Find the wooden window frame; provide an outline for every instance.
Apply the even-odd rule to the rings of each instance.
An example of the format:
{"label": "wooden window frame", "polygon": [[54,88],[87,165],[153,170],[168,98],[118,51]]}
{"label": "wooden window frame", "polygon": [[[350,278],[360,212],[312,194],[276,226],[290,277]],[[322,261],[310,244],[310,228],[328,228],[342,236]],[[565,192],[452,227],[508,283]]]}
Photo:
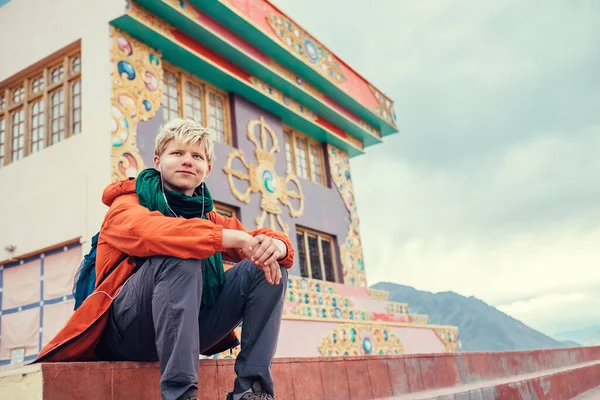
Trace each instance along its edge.
{"label": "wooden window frame", "polygon": [[163,69],[175,75],[177,79],[176,85],[177,91],[178,113],[179,117],[184,118],[185,108],[185,98],[186,82],[199,86],[202,90],[202,121],[198,121],[204,126],[208,128],[209,92],[223,97],[224,140],[224,145],[233,146],[231,115],[229,99],[229,93],[220,89],[197,77],[167,62],[163,62]]}
{"label": "wooden window frame", "polygon": [[[43,126],[44,134],[42,142],[44,147],[37,152],[51,146],[51,121],[50,114],[51,110],[50,99],[54,92],[62,89],[64,94],[64,141],[73,135],[71,100],[73,84],[77,81],[81,82],[81,52],[80,41],[55,53],[15,75],[0,83],[0,96],[4,96],[6,104],[4,109],[0,109],[0,119],[4,119],[5,127],[4,158],[1,162],[0,167],[6,166],[36,152],[32,151],[32,128],[33,106],[39,101],[43,101],[42,111],[43,115],[41,126]],[[13,161],[13,129],[12,118],[15,112],[24,109],[24,142],[23,157]],[[61,81],[54,83],[50,82],[51,72],[56,68],[61,66],[64,70],[64,75]],[[13,102],[13,91],[21,87],[24,89],[24,99],[19,102]],[[33,90],[33,83],[38,77],[43,77],[43,87],[36,94]],[[79,71],[72,71],[72,61],[79,56]],[[80,97],[80,110],[82,106]],[[81,117],[79,122],[81,127]],[[80,96],[82,92],[80,88]]]}
{"label": "wooden window frame", "polygon": [[[229,218],[234,218],[238,218],[238,208],[235,207],[227,204],[215,201],[214,202],[214,211],[220,214]],[[230,216],[220,213],[218,209],[227,211],[227,212],[231,213],[231,217]]]}
{"label": "wooden window frame", "polygon": [[[286,138],[290,138],[291,152],[291,160],[292,172],[297,176],[298,167],[296,163],[297,142],[297,138],[306,142],[306,146],[305,150],[306,156],[307,174],[307,178],[302,178],[322,186],[328,187],[328,181],[325,166],[325,158],[322,144],[306,135],[286,126],[283,127],[284,136],[284,145],[285,147]],[[317,149],[319,154],[318,161],[320,164],[321,178],[322,182],[318,182],[313,179],[310,150],[311,144]],[[287,151],[286,154],[286,170],[287,168],[287,163],[291,161],[287,159]]]}
{"label": "wooden window frame", "polygon": [[303,236],[303,241],[302,245],[304,250],[305,258],[305,263],[308,275],[307,277],[312,279],[312,273],[309,248],[308,243],[308,236],[316,236],[319,250],[320,268],[323,279],[322,280],[327,281],[327,276],[324,263],[322,241],[328,241],[330,245],[331,262],[332,262],[331,268],[333,269],[334,283],[338,283],[340,282],[339,278],[335,245],[336,243],[334,237],[328,234],[304,227],[296,226],[296,242],[297,240],[297,235],[301,233]]}

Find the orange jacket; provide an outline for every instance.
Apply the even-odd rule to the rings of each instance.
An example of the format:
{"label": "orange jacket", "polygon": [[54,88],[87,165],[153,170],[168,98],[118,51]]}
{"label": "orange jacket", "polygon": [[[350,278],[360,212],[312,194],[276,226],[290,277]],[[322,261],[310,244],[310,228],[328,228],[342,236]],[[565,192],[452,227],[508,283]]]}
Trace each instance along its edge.
{"label": "orange jacket", "polygon": [[[292,267],[294,255],[293,247],[286,234],[266,228],[248,232],[237,218],[230,219],[213,212],[207,213],[208,220],[195,218],[189,219],[167,217],[157,211],[150,211],[139,203],[135,190],[135,179],[111,183],[104,191],[102,200],[109,208],[102,225],[97,248],[96,269],[96,283],[110,270],[124,254],[137,257],[147,257],[160,255],[171,256],[186,259],[203,259],[222,251],[223,261],[240,262],[244,257],[239,249],[222,249],[222,229],[244,230],[253,236],[264,234],[281,240],[286,244],[287,254],[280,264],[288,268]],[[90,361],[96,359],[95,349],[107,321],[108,311],[112,303],[122,286],[135,270],[135,263],[131,258],[127,258],[106,278],[72,315],[63,329],[42,349],[35,362],[68,361]],[[226,350],[238,343],[233,332],[205,354],[209,355]]]}

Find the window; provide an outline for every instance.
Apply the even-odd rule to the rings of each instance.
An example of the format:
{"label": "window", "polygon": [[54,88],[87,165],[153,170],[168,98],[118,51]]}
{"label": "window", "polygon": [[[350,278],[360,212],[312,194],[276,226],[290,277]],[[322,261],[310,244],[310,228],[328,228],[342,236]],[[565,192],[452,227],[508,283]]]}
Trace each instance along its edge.
{"label": "window", "polygon": [[214,202],[214,211],[221,215],[225,216],[229,218],[237,218],[237,210],[236,208],[222,203]]}
{"label": "window", "polygon": [[298,253],[300,265],[300,273],[302,277],[324,280],[333,282],[337,282],[337,269],[335,264],[334,241],[331,236],[304,228],[297,227],[296,236]]}
{"label": "window", "polygon": [[6,85],[0,86],[0,167],[10,164],[81,132],[81,59],[79,47],[75,50],[61,51],[59,55],[52,56],[41,62],[41,66],[35,66],[16,77],[8,79]]}
{"label": "window", "polygon": [[163,97],[162,102],[164,119],[168,121],[178,117],[194,119],[215,132],[218,141],[230,145],[232,144],[231,131],[229,120],[228,94],[193,76],[172,66],[165,66],[163,81]]}
{"label": "window", "polygon": [[324,157],[321,144],[306,136],[290,129],[284,129],[285,148],[287,164],[287,170],[293,172],[298,176],[324,186],[326,185],[324,170]]}

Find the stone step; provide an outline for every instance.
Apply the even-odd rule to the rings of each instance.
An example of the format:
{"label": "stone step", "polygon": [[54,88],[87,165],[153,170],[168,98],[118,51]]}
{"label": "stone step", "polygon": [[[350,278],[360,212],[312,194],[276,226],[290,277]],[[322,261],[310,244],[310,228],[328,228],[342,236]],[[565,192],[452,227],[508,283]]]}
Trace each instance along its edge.
{"label": "stone step", "polygon": [[509,399],[513,400],[544,399],[571,399],[578,395],[577,400],[598,398],[599,392],[593,393],[589,391],[589,397],[578,397],[583,393],[596,386],[600,381],[600,360],[576,365],[497,379],[480,381],[475,383],[459,385],[452,388],[445,388],[423,391],[386,398],[390,400],[483,400]]}
{"label": "stone step", "polygon": [[[322,357],[308,358],[278,358],[273,361],[272,370],[276,385],[276,398],[300,400],[305,399],[415,399],[426,398],[457,399],[520,399],[537,398],[529,395],[535,392],[538,398],[568,399],[600,384],[600,347],[588,347],[517,352],[505,352],[387,356]],[[148,399],[160,399],[158,384],[159,370],[157,363],[116,362],[91,362],[87,363],[66,363],[33,365],[0,370],[0,399],[49,400],[84,399],[88,400]],[[223,399],[233,385],[235,360],[200,360],[200,399]]]}

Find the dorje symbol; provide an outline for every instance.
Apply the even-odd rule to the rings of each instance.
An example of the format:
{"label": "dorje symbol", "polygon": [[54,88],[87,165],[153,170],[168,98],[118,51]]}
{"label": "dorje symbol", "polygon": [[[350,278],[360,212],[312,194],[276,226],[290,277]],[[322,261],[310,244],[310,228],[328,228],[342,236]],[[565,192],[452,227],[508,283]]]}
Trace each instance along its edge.
{"label": "dorje symbol", "polygon": [[[282,221],[281,215],[282,211],[279,203],[287,207],[291,217],[297,217],[303,214],[304,196],[298,178],[288,170],[285,177],[279,177],[275,171],[275,153],[280,152],[277,137],[272,128],[267,125],[262,116],[257,120],[251,120],[248,125],[248,139],[255,145],[255,154],[257,165],[250,164],[245,161],[243,150],[232,151],[228,156],[224,171],[228,176],[228,180],[232,193],[238,200],[247,204],[250,200],[250,194],[259,192],[262,194],[261,203],[262,214],[255,219],[258,228],[263,227],[268,213],[270,227],[277,230],[275,220],[283,231],[288,233],[290,227]],[[249,182],[249,186],[242,192],[235,187],[234,177]],[[234,159],[239,159],[247,173],[233,169],[232,163]],[[294,184],[296,190],[287,188],[290,183]],[[260,133],[257,139],[257,129]],[[296,209],[293,203],[298,204]],[[298,202],[293,202],[294,198]]]}

